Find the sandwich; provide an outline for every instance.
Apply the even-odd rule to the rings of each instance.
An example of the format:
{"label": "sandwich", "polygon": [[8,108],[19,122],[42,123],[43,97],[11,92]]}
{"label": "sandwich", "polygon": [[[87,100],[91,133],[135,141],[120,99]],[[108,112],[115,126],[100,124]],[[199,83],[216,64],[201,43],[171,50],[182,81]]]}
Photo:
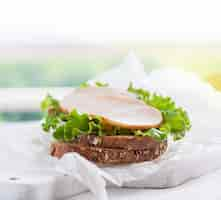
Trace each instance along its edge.
{"label": "sandwich", "polygon": [[42,123],[42,127],[45,132],[49,132],[53,137],[50,154],[55,157],[60,158],[67,153],[75,152],[89,160],[98,164],[106,164],[111,165],[135,163],[154,160],[161,157],[166,151],[168,147],[168,141],[171,137],[175,141],[182,139],[191,127],[190,120],[186,111],[182,107],[177,107],[174,101],[169,97],[165,97],[155,93],[150,92],[141,88],[135,88],[131,82],[126,91],[109,87],[108,84],[97,82],[94,85],[82,84],[81,87],[74,89],[71,93],[64,97],[62,101],[58,101],[48,94],[42,102],[40,107],[44,113],[44,117]]}

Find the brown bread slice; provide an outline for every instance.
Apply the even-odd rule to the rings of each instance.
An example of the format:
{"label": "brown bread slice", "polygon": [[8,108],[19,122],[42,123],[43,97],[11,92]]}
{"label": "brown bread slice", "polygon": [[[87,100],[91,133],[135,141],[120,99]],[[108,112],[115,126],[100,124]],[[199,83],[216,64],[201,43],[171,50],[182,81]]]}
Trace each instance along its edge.
{"label": "brown bread slice", "polygon": [[59,143],[59,142],[51,144],[51,155],[60,158],[66,153],[72,152],[76,152],[78,153],[87,159],[94,162],[98,164],[124,164],[141,162],[146,161],[151,161],[158,158],[159,157],[166,151],[167,147],[167,141],[162,141],[164,142],[157,142],[154,146],[150,146],[149,148],[141,150],[128,150],[124,149],[108,148],[97,147],[87,146],[81,144],[71,143]]}
{"label": "brown bread slice", "polygon": [[73,141],[74,143],[84,145],[82,146],[87,146],[96,147],[120,149],[133,150],[142,150],[147,149],[154,148],[159,142],[150,137],[146,136],[145,137],[139,136],[119,136],[121,135],[115,136],[105,136],[87,135],[83,135]]}

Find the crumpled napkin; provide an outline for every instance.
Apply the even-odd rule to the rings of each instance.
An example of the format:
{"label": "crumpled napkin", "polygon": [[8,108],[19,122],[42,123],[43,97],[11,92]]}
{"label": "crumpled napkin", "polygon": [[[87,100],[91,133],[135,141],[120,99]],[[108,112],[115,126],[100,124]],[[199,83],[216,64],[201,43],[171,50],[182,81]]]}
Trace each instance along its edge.
{"label": "crumpled napkin", "polygon": [[[104,81],[109,83],[113,87],[126,88],[131,80],[136,85],[161,94],[171,96],[179,106],[184,106],[189,113],[192,123],[192,129],[182,141],[171,143],[167,152],[159,159],[154,161],[120,166],[106,167],[101,168],[92,163],[75,153],[71,153],[67,154],[60,160],[53,158],[48,155],[48,149],[51,138],[49,135],[41,134],[39,129],[29,129],[30,132],[38,131],[33,140],[25,140],[19,145],[15,145],[18,140],[14,138],[10,138],[10,145],[13,146],[12,151],[16,152],[16,156],[23,154],[19,157],[21,162],[25,160],[23,167],[25,166],[30,168],[37,167],[44,169],[56,170],[70,175],[81,183],[96,196],[97,200],[109,200],[105,188],[108,186],[137,188],[164,188],[176,186],[186,181],[221,168],[221,129],[219,122],[221,111],[220,101],[221,99],[221,94],[209,85],[198,78],[195,74],[171,68],[155,70],[147,75],[144,70],[144,66],[140,62],[133,54],[129,54],[123,63],[104,73],[89,82],[98,81]],[[7,155],[4,160],[6,167],[7,165]]]}
{"label": "crumpled napkin", "polygon": [[132,81],[135,85],[141,81],[146,79],[146,75],[145,71],[144,66],[137,58],[133,52],[130,52],[124,59],[122,63],[113,67],[110,70],[103,73],[88,81],[91,85],[92,84],[97,81],[101,82],[105,82],[109,84],[110,87],[116,88],[127,89],[130,82]]}

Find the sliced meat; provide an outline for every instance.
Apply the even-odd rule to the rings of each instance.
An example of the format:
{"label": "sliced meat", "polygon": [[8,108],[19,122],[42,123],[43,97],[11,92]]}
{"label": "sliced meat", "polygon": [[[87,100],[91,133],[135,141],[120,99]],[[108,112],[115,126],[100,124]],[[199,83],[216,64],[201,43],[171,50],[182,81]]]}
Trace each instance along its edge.
{"label": "sliced meat", "polygon": [[103,118],[105,123],[114,126],[130,129],[146,129],[150,128],[159,127],[163,119],[162,115],[160,111],[146,104],[142,101],[137,99],[129,93],[118,89],[99,87],[88,87],[86,88],[80,88],[76,89],[71,93],[65,97],[61,103],[62,108],[70,112],[74,109],[82,113],[86,113],[90,115],[97,115]]}

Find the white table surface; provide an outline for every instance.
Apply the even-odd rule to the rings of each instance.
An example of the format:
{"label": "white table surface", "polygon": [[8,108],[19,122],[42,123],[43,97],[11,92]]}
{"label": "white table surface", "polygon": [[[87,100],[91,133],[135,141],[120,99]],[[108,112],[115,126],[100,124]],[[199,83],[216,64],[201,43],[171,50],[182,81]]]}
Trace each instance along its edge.
{"label": "white table surface", "polygon": [[[197,200],[195,199],[202,200],[221,200],[221,191],[220,187],[221,183],[221,169],[215,172],[201,177],[197,179],[193,180],[174,188],[162,189],[125,189],[127,188],[121,189],[108,189],[108,193],[110,200],[167,200]],[[67,200],[93,200],[95,199],[91,193],[84,193],[74,197]]]}
{"label": "white table surface", "polygon": [[[78,191],[76,187],[76,180],[74,180],[70,177],[60,173],[43,171],[32,173],[20,174],[14,174],[10,172],[9,174],[0,172],[0,200],[43,200],[91,200],[95,199],[91,193],[83,193],[73,196],[72,193]],[[162,189],[118,189],[114,188],[108,189],[108,193],[110,200],[147,200],[188,200],[193,200],[197,199],[202,200],[221,200],[221,191],[220,187],[221,183],[221,169],[213,173],[201,177],[174,188]],[[35,122],[33,123],[29,123],[21,124],[23,123],[9,124],[0,124],[0,130],[1,138],[6,137],[13,130],[17,130],[19,134],[23,133],[29,135],[30,133],[25,130],[40,122]],[[9,180],[11,178],[19,176],[19,180]]]}

